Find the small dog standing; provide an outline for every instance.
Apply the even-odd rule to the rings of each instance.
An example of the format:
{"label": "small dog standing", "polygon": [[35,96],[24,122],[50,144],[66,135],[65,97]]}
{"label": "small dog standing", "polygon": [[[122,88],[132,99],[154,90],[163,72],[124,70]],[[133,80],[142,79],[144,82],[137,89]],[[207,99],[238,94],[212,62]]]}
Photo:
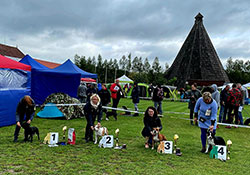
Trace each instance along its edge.
{"label": "small dog standing", "polygon": [[215,136],[213,132],[209,130],[208,129],[207,136],[207,147],[205,153],[207,153],[212,150],[212,147],[216,145],[221,145],[225,146],[226,145],[224,140],[223,138],[219,136]]}
{"label": "small dog standing", "polygon": [[38,140],[40,140],[39,131],[40,130],[36,127],[30,127],[30,125],[26,123],[23,125],[24,130],[25,128],[24,134],[25,132],[25,141],[29,141],[32,142],[33,140],[33,135],[36,134],[37,134],[38,138]]}
{"label": "small dog standing", "polygon": [[159,128],[157,128],[152,131],[153,132],[152,143],[152,149],[154,149],[155,143],[163,141],[166,141],[167,140],[165,136],[164,135],[159,133]]}
{"label": "small dog standing", "polygon": [[108,135],[108,131],[106,127],[102,127],[97,125],[96,124],[94,128],[95,134],[95,140],[94,144],[97,144],[98,138],[99,137],[106,135]]}

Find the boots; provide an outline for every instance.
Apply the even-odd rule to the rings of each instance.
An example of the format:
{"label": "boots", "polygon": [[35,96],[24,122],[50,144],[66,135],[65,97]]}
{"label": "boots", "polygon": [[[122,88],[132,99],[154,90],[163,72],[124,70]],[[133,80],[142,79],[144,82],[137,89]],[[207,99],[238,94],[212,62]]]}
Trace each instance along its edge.
{"label": "boots", "polygon": [[200,150],[201,153],[205,153],[206,149],[206,147],[202,147],[201,152]]}

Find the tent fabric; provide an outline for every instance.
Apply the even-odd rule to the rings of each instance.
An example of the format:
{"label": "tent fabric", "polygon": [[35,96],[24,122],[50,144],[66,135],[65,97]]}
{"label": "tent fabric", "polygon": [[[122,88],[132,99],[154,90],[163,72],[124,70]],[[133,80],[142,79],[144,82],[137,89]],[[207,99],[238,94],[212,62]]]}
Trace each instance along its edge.
{"label": "tent fabric", "polygon": [[28,83],[30,72],[25,71],[16,69],[8,69],[2,68],[4,69],[0,69],[0,89],[5,88],[23,88],[30,87],[30,83]]}
{"label": "tent fabric", "polygon": [[133,83],[134,81],[129,78],[125,75],[124,75],[119,78],[118,79],[120,83]]}
{"label": "tent fabric", "polygon": [[5,68],[14,69],[18,69],[27,71],[31,71],[31,66],[18,62],[9,58],[5,57],[1,55],[0,56],[0,68]]}
{"label": "tent fabric", "polygon": [[16,117],[15,119],[16,113],[16,109],[19,102],[21,98],[26,95],[30,95],[30,90],[22,88],[18,89],[0,89],[0,127],[12,125],[16,123]]}
{"label": "tent fabric", "polygon": [[50,94],[59,92],[68,94],[72,97],[77,97],[77,90],[80,83],[80,80],[81,74],[77,73],[62,72],[58,72],[54,70],[46,70],[32,69],[31,74],[32,74],[31,79],[31,95],[37,104],[42,104],[45,100]]}
{"label": "tent fabric", "polygon": [[81,78],[81,81],[88,82],[95,82],[97,81],[91,78]]}
{"label": "tent fabric", "polygon": [[44,107],[44,109],[37,113],[37,116],[41,118],[60,118],[65,117],[63,113],[55,106],[50,105],[55,103],[48,103],[49,105]]}
{"label": "tent fabric", "polygon": [[22,58],[19,62],[27,65],[31,66],[32,69],[43,69],[47,70],[46,69],[48,70],[49,68],[41,64],[35,60],[27,54],[26,56]]}
{"label": "tent fabric", "polygon": [[69,58],[67,61],[66,61],[61,65],[53,69],[54,70],[60,72],[78,73],[80,73],[82,78],[97,78],[97,74],[95,74],[84,71],[74,64],[72,62]]}

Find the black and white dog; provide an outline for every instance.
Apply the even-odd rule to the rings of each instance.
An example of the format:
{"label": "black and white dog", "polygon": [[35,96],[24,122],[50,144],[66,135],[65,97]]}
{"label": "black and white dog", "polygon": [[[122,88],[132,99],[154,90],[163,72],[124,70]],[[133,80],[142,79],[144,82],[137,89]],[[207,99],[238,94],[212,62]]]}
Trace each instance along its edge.
{"label": "black and white dog", "polygon": [[33,140],[33,135],[36,134],[37,134],[38,138],[38,140],[40,140],[39,131],[40,130],[36,127],[31,127],[29,126],[31,125],[26,123],[22,125],[25,131],[24,130],[25,137],[25,141],[29,141],[32,142]]}
{"label": "black and white dog", "polygon": [[207,133],[207,147],[205,153],[207,153],[211,151],[213,146],[217,145],[221,145],[225,146],[226,144],[223,138],[219,136],[215,136],[215,135],[212,131],[208,130]]}

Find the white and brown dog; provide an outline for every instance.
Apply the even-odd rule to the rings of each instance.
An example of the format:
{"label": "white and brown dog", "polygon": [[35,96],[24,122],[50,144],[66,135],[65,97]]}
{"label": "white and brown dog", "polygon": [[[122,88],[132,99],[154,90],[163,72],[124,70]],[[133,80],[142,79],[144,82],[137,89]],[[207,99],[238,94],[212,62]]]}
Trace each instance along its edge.
{"label": "white and brown dog", "polygon": [[102,126],[95,125],[94,129],[95,133],[95,140],[94,144],[97,144],[98,141],[98,137],[101,137],[105,135],[108,135],[108,131],[106,127],[102,127]]}
{"label": "white and brown dog", "polygon": [[157,128],[152,131],[153,132],[152,143],[152,149],[154,149],[154,147],[157,142],[166,141],[167,140],[165,136],[164,135],[159,133],[159,128]]}
{"label": "white and brown dog", "polygon": [[224,146],[226,145],[224,140],[223,138],[219,136],[215,136],[215,135],[212,131],[208,130],[207,133],[207,145],[205,153],[207,153],[211,151],[213,146],[218,145],[224,145]]}

